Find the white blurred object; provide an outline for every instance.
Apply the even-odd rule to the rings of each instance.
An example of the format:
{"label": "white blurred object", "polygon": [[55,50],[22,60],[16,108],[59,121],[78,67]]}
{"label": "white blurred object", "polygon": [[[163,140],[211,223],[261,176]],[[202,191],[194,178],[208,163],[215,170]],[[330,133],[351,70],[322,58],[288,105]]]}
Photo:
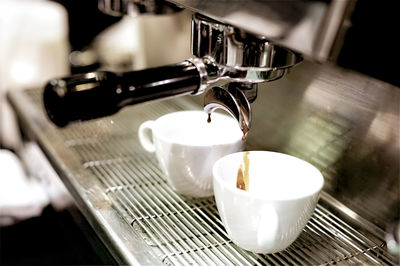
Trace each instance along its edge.
{"label": "white blurred object", "polygon": [[24,145],[24,147],[20,153],[21,158],[24,164],[29,175],[33,178],[39,182],[46,192],[52,206],[55,210],[60,211],[74,204],[73,198],[72,197],[61,181],[58,175],[53,168],[42,151],[37,144],[33,142],[29,142]]}
{"label": "white blurred object", "polygon": [[41,150],[36,143],[31,142],[24,145],[20,152],[21,161],[14,153],[7,150],[0,150],[0,226],[10,225],[22,220],[41,215],[43,209],[49,204],[57,211],[61,211],[74,204],[73,198],[69,193],[50,164]]}
{"label": "white blurred object", "polygon": [[108,66],[116,66],[120,65],[127,66],[131,65],[133,69],[141,69],[176,63],[187,59],[192,56],[190,52],[191,20],[191,13],[188,11],[182,11],[173,14],[155,15],[143,15],[135,17],[123,16],[122,20],[106,29],[95,38],[93,45],[100,57],[102,63]]}
{"label": "white blurred object", "polygon": [[185,10],[177,13],[164,15],[141,16],[137,17],[139,25],[138,29],[141,31],[138,34],[142,42],[142,51],[145,55],[145,63],[144,67],[154,67],[167,64],[171,64],[183,61],[193,56],[190,49],[191,27],[191,12]]}
{"label": "white blurred object", "polygon": [[142,68],[145,64],[145,55],[141,50],[141,39],[138,35],[139,30],[139,26],[137,18],[126,16],[124,16],[121,21],[109,27],[99,34],[94,40],[93,45],[97,52],[103,64],[107,66],[117,66],[122,64],[128,66],[130,65],[133,69]]}
{"label": "white blurred object", "polygon": [[8,150],[0,150],[0,226],[9,225],[28,218],[38,216],[42,213],[42,209],[49,203],[49,199],[44,189],[36,180],[27,178],[22,165],[17,156]]}
{"label": "white blurred object", "polygon": [[69,74],[68,59],[69,50],[68,41],[68,20],[66,10],[60,5],[56,3],[48,1],[19,1],[0,1],[0,43],[1,47],[0,60],[2,61],[0,72],[3,79],[2,85],[8,88],[23,88],[43,85],[47,80],[59,75]]}
{"label": "white blurred object", "polygon": [[23,89],[42,86],[50,79],[58,76],[69,75],[69,69],[68,57],[70,49],[68,39],[68,20],[67,13],[64,7],[54,2],[46,1],[28,1],[24,0],[14,1],[3,1],[0,1],[0,141],[7,147],[17,149],[21,143],[16,125],[15,119],[10,114],[11,110],[5,100],[6,91],[12,89]]}

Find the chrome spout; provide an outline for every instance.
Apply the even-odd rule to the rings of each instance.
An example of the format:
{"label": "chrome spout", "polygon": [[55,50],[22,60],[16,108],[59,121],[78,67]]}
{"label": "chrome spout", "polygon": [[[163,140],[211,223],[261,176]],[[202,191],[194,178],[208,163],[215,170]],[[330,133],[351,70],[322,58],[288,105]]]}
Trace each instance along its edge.
{"label": "chrome spout", "polygon": [[211,113],[218,109],[222,109],[229,113],[233,117],[238,121],[239,126],[243,133],[243,139],[244,141],[251,126],[251,108],[250,103],[243,90],[240,89],[240,84],[236,83],[231,83],[222,87],[213,87],[207,91],[204,97],[204,110],[211,118]]}

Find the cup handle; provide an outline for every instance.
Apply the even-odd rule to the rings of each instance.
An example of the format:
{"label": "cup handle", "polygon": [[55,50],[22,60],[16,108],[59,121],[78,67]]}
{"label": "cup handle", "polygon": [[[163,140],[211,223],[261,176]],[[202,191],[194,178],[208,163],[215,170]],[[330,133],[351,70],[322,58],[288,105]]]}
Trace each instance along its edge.
{"label": "cup handle", "polygon": [[143,148],[147,151],[152,153],[156,151],[152,136],[154,124],[156,122],[152,120],[148,120],[141,124],[138,130],[138,137],[141,144]]}
{"label": "cup handle", "polygon": [[279,226],[279,218],[277,213],[274,207],[273,206],[268,204],[268,205],[264,206],[261,212],[262,213],[258,226],[257,244],[261,247],[266,248],[270,248],[274,246]]}

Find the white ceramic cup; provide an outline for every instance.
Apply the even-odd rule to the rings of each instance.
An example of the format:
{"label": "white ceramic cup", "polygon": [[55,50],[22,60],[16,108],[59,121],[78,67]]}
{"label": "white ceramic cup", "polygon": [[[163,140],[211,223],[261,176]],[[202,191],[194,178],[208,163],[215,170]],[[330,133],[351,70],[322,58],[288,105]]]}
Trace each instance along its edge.
{"label": "white ceramic cup", "polygon": [[236,188],[237,171],[243,162],[243,152],[234,153],[223,157],[216,162],[213,168],[214,193],[218,210],[226,230],[232,241],[243,249],[258,253],[272,253],[281,251],[287,247],[298,237],[310,218],[316,206],[324,181],[323,177],[319,170],[309,163],[295,157],[280,153],[264,151],[250,151],[248,156],[249,160],[249,190],[246,191]]}
{"label": "white ceramic cup", "polygon": [[240,151],[243,145],[242,138],[242,133],[236,120],[229,116],[217,113],[213,113],[211,117],[211,123],[207,122],[208,115],[203,111],[180,111],[163,115],[155,121],[151,120],[142,123],[138,131],[139,140],[144,149],[155,154],[159,162],[160,167],[165,174],[168,183],[179,193],[187,196],[198,197],[205,197],[213,195],[212,178],[212,168],[214,163],[223,156],[231,153]]}

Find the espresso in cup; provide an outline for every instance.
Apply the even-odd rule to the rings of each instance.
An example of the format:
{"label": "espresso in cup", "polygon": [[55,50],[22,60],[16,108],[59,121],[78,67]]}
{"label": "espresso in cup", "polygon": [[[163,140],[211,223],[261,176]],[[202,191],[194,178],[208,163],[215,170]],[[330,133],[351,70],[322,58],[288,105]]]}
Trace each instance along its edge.
{"label": "espresso in cup", "polygon": [[[239,152],[225,156],[217,161],[213,168],[214,193],[218,210],[226,230],[232,241],[243,249],[258,253],[272,253],[281,251],[287,247],[298,237],[310,218],[316,206],[324,181],[323,177],[319,170],[309,163],[295,157],[280,153],[264,151],[252,151],[248,152]],[[244,163],[248,168],[248,182],[245,186],[245,191],[242,187],[238,187],[238,171]],[[247,157],[247,162],[242,159]]]}
{"label": "espresso in cup", "polygon": [[243,146],[242,136],[243,134],[238,125],[236,120],[230,116],[218,113],[213,113],[211,122],[208,122],[208,115],[203,111],[179,111],[162,116],[156,120],[145,121],[139,128],[138,133],[140,142],[144,149],[149,152],[154,153],[158,160],[161,169],[171,187],[179,193],[187,196],[196,197],[205,197],[213,195],[212,169],[214,163],[220,158],[231,153],[237,152],[241,150]]}

